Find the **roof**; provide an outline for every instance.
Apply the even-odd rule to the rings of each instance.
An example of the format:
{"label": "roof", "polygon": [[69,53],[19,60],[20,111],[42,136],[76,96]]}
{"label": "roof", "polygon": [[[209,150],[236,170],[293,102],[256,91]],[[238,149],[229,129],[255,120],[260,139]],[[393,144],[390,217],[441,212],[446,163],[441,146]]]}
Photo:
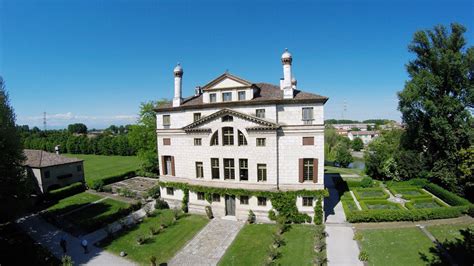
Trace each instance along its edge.
{"label": "roof", "polygon": [[[250,105],[273,104],[285,103],[289,104],[294,103],[315,103],[320,102],[324,104],[329,99],[327,97],[316,94],[295,90],[295,95],[293,99],[283,99],[283,90],[281,90],[279,86],[267,83],[256,83],[251,85],[258,90],[253,99],[244,101],[219,102],[217,103],[203,103],[203,94],[196,96],[185,98],[179,107],[173,107],[171,102],[164,103],[155,108],[155,112],[161,112],[182,110],[189,109],[199,109],[221,107],[246,106]],[[222,77],[221,75],[218,79]]]}
{"label": "roof", "polygon": [[78,162],[82,162],[83,160],[76,158],[70,158],[40,150],[36,150],[24,149],[24,153],[27,158],[24,165],[34,168],[39,168],[66,164]]}
{"label": "roof", "polygon": [[239,77],[238,77],[227,72],[226,72],[221,75],[202,87],[203,90],[210,90],[211,87],[215,85],[227,78],[235,81],[242,84],[242,86],[247,86],[245,87],[252,86],[252,83]]}
{"label": "roof", "polygon": [[351,131],[350,133],[353,135],[375,135],[379,133],[378,131]]}

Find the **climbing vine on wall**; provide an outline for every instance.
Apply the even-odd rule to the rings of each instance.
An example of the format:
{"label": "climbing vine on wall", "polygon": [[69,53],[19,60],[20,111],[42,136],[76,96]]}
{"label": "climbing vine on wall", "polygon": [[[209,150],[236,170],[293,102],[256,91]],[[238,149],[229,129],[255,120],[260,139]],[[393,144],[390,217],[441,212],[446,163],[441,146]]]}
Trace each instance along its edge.
{"label": "climbing vine on wall", "polygon": [[172,187],[178,189],[183,190],[185,195],[183,198],[183,207],[185,203],[187,209],[189,191],[204,193],[206,199],[210,204],[212,201],[212,195],[217,194],[221,196],[227,195],[242,196],[248,196],[265,197],[271,200],[273,208],[278,212],[278,216],[284,217],[287,222],[296,223],[310,222],[312,218],[305,214],[299,212],[296,205],[297,196],[303,196],[319,198],[326,197],[329,195],[328,190],[314,190],[282,191],[271,191],[251,190],[239,189],[223,188],[199,186],[176,182],[166,182],[160,181],[159,184],[162,187]]}

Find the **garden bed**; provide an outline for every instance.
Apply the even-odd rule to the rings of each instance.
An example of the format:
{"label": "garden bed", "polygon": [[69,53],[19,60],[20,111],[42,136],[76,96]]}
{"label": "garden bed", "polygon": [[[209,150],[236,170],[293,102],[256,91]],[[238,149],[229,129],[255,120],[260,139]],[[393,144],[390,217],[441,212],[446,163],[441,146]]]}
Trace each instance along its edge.
{"label": "garden bed", "polygon": [[432,198],[432,196],[424,191],[420,188],[414,187],[388,187],[388,188],[393,195],[397,195],[398,194],[402,195],[402,198],[408,200],[423,198]]}
{"label": "garden bed", "polygon": [[362,200],[374,200],[385,199],[389,198],[389,195],[381,188],[354,188],[356,189],[352,189],[352,191],[357,199],[357,200],[361,201]]}
{"label": "garden bed", "polygon": [[400,204],[387,201],[388,200],[362,200],[364,201],[359,201],[360,207],[361,205],[362,210],[396,210],[403,209],[403,208]]}
{"label": "garden bed", "polygon": [[450,207],[446,205],[439,200],[435,198],[422,198],[420,199],[413,199],[409,202],[408,202],[404,205],[409,209],[420,209],[433,208]]}

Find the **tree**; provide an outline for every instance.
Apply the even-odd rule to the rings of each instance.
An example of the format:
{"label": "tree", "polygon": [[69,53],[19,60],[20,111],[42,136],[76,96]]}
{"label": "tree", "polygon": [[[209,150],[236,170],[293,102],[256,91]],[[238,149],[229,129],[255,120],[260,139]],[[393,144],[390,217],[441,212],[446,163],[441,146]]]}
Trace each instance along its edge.
{"label": "tree", "polygon": [[424,158],[423,165],[419,165],[419,169],[427,170],[434,181],[453,191],[464,193],[465,181],[457,175],[457,170],[461,162],[457,160],[457,155],[460,150],[467,149],[472,146],[474,137],[474,122],[470,111],[474,106],[474,47],[466,48],[466,41],[463,35],[466,30],[462,25],[452,23],[450,32],[443,26],[437,26],[432,30],[420,31],[416,32],[408,50],[415,54],[415,58],[408,63],[407,68],[410,80],[406,82],[404,89],[398,94],[399,100],[399,107],[406,130],[403,135],[401,144],[403,149],[412,151]]}
{"label": "tree", "polygon": [[87,126],[85,124],[79,123],[74,123],[76,124],[72,124],[68,125],[68,131],[71,133],[82,134],[86,134],[87,132]]}
{"label": "tree", "polygon": [[387,169],[392,169],[393,164],[390,164],[393,162],[388,162],[389,160],[393,160],[397,151],[398,151],[400,144],[400,139],[402,134],[401,130],[395,130],[383,131],[380,136],[372,141],[367,147],[364,154],[365,165],[366,169],[366,173],[370,176],[377,179],[388,179],[391,177],[387,175]]}
{"label": "tree", "polygon": [[338,164],[340,166],[345,168],[349,166],[349,164],[353,162],[354,160],[350,152],[349,145],[347,142],[341,141],[336,145],[335,150],[335,158],[334,162]]}
{"label": "tree", "polygon": [[8,94],[5,89],[5,85],[2,77],[0,77],[0,162],[0,219],[7,217],[11,214],[11,208],[19,199],[28,197],[31,191],[31,183],[24,172],[23,163],[26,159],[24,155],[19,133],[15,124],[15,116],[13,108],[10,106]]}
{"label": "tree", "polygon": [[356,151],[360,151],[362,148],[363,150],[364,144],[361,138],[357,137],[355,138],[354,139],[351,144],[353,150]]}

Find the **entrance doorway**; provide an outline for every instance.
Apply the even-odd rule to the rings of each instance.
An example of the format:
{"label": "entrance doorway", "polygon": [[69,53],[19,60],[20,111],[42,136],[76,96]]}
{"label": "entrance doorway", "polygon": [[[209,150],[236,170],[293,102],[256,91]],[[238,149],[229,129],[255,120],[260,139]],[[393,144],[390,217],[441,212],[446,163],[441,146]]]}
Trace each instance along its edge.
{"label": "entrance doorway", "polygon": [[225,198],[225,203],[226,215],[231,216],[235,216],[235,196],[231,195],[226,195]]}

